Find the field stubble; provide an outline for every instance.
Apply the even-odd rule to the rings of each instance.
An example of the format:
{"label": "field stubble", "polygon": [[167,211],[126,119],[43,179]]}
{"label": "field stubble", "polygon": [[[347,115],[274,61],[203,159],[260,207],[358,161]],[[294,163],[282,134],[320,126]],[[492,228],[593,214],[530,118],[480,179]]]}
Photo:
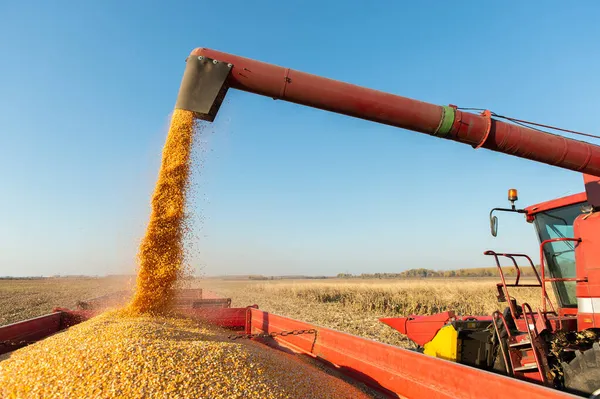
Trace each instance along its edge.
{"label": "field stubble", "polygon": [[[237,281],[210,279],[196,279],[192,285],[203,288],[232,299],[232,306],[239,307],[257,304],[260,309],[382,342],[411,348],[410,342],[399,333],[379,321],[378,317],[403,316],[413,314],[424,315],[449,310],[453,310],[462,315],[488,315],[497,309],[502,310],[507,304],[496,302],[496,279],[450,279],[398,280],[359,280],[355,279],[309,280]],[[0,326],[49,313],[55,307],[75,308],[77,301],[129,288],[135,282],[122,278],[53,278],[49,279],[14,280],[0,280]],[[524,301],[530,303],[534,308],[540,305],[540,290],[533,288],[510,290],[520,303]]]}
{"label": "field stubble", "polygon": [[54,307],[75,308],[77,301],[84,300],[118,291],[131,289],[133,282],[131,278],[112,277],[92,278],[83,278],[72,278],[10,279],[0,279],[0,326],[50,313]]}
{"label": "field stubble", "polygon": [[[423,315],[452,310],[461,315],[489,315],[494,311],[506,308],[506,303],[498,303],[496,296],[496,287],[497,279],[435,279],[413,280],[336,280],[327,281],[287,280],[260,282],[212,280],[201,280],[196,283],[202,287],[232,298],[232,306],[245,306],[256,304],[265,311],[290,317],[393,345],[408,347],[413,346],[404,336],[379,321],[379,317],[405,316],[410,314]],[[534,309],[541,304],[540,290],[533,288],[512,289],[510,294],[517,298],[519,303],[528,302]]]}

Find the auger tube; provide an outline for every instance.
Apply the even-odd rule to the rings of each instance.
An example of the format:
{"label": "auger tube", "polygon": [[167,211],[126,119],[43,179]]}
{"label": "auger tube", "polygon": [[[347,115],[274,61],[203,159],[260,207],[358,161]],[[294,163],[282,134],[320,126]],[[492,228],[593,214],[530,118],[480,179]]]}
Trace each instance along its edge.
{"label": "auger tube", "polygon": [[196,112],[199,118],[213,121],[228,88],[236,89],[332,112],[418,132],[470,145],[475,148],[483,148],[594,176],[600,177],[600,146],[540,131],[494,119],[488,111],[478,114],[462,111],[453,106],[441,106],[314,75],[206,48],[195,48],[187,59],[186,69],[175,108],[186,109]]}

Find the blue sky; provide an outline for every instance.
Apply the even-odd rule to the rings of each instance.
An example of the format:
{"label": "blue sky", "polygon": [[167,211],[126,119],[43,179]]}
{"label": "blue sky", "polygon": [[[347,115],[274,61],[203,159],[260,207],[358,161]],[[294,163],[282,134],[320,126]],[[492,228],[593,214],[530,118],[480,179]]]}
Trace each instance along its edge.
{"label": "blue sky", "polygon": [[[97,274],[131,272],[135,266],[135,254],[149,216],[149,205],[169,120],[188,53],[197,46],[207,47],[438,104],[480,107],[515,117],[596,133],[600,58],[595,50],[600,32],[598,2],[500,2],[367,2],[309,1],[284,3],[275,1],[179,2],[106,1],[57,3],[0,2],[0,135],[0,177],[0,275]],[[196,150],[193,197],[194,229],[190,259],[202,274],[324,274],[398,271],[418,267],[441,269],[492,265],[482,253],[487,249],[538,253],[533,228],[517,215],[501,214],[499,238],[490,237],[487,217],[491,207],[506,205],[506,189],[518,187],[522,206],[584,190],[579,174],[398,129],[232,90],[214,123],[202,130]]]}

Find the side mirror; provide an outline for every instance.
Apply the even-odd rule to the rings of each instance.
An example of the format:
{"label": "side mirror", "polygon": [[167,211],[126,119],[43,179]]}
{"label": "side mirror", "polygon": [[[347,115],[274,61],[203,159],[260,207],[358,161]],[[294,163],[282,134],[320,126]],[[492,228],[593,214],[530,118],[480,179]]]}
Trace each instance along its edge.
{"label": "side mirror", "polygon": [[497,237],[498,227],[498,218],[492,214],[495,211],[499,211],[520,213],[527,214],[527,211],[523,209],[517,209],[514,203],[518,198],[518,194],[516,189],[508,189],[508,199],[511,204],[511,208],[493,208],[490,212],[489,216],[490,220],[490,227],[491,233],[493,237]]}
{"label": "side mirror", "polygon": [[492,216],[490,219],[490,227],[492,236],[495,237],[497,236],[498,224],[498,219],[496,216]]}

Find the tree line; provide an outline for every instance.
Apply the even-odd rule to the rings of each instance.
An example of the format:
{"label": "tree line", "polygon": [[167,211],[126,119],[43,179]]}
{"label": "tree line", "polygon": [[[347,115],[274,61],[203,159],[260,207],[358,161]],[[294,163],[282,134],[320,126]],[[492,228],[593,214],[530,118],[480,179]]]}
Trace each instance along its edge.
{"label": "tree line", "polygon": [[[461,278],[484,277],[499,277],[499,273],[497,267],[484,267],[482,268],[469,268],[453,270],[435,270],[422,268],[412,269],[397,273],[364,273],[360,274],[340,273],[335,277],[339,278],[385,279],[404,278],[449,278],[456,277]],[[535,275],[531,267],[520,267],[521,271],[521,277],[534,277]],[[502,267],[505,277],[512,277],[516,276],[516,271],[514,267]],[[536,265],[536,269],[539,271],[539,266]]]}

